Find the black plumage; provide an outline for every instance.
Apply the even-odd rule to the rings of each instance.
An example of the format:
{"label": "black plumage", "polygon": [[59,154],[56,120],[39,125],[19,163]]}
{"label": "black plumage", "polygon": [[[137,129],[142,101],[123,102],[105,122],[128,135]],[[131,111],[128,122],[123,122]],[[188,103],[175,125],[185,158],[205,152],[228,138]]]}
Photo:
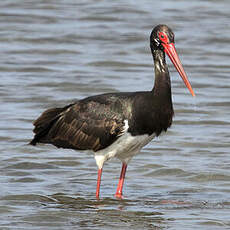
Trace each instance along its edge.
{"label": "black plumage", "polygon": [[153,90],[149,92],[119,93],[112,93],[89,97],[78,101],[63,108],[47,109],[34,123],[34,129],[35,137],[30,143],[34,145],[39,142],[42,143],[49,143],[58,147],[75,149],[80,150],[90,150],[97,151],[105,148],[112,144],[122,133],[124,129],[124,120],[128,120],[129,126],[128,132],[130,132],[133,136],[146,134],[150,135],[154,133],[158,136],[162,130],[166,131],[169,126],[171,125],[173,112],[172,105],[170,101],[162,106],[163,101],[160,103],[155,99]]}
{"label": "black plumage", "polygon": [[150,36],[150,46],[154,61],[155,79],[154,87],[151,91],[141,92],[111,93],[88,97],[66,106],[62,108],[54,108],[46,110],[34,123],[34,131],[35,135],[33,139],[30,143],[35,146],[38,143],[49,143],[59,147],[80,150],[91,150],[95,152],[95,157],[98,167],[98,175],[96,197],[99,198],[100,185],[103,163],[114,156],[121,160],[123,165],[119,182],[117,189],[116,196],[121,198],[124,179],[128,162],[145,145],[153,138],[169,128],[172,124],[173,108],[171,94],[171,83],[167,65],[165,59],[165,54],[167,54],[173,63],[183,80],[185,84],[193,96],[195,95],[188,80],[178,56],[174,44],[174,35],[171,29],[164,25],[158,25],[153,30]]}

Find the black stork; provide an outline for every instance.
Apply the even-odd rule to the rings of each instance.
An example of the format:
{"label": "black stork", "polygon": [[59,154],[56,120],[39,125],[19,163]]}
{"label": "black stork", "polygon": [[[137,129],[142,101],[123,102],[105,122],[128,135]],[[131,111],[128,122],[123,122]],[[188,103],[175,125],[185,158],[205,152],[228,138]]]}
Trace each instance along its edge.
{"label": "black stork", "polygon": [[171,60],[192,95],[195,96],[182,65],[177,54],[174,44],[174,34],[168,26],[164,25],[158,25],[152,31],[150,37],[150,46],[154,61],[155,79],[154,87],[151,91],[108,93],[100,95],[92,96],[77,101],[62,108],[52,108],[44,111],[38,119],[34,123],[34,130],[35,135],[30,144],[35,145],[38,143],[47,143],[52,144],[59,148],[68,148],[78,150],[90,150],[94,152],[96,163],[98,167],[98,174],[96,192],[96,198],[99,198],[101,178],[103,166],[105,162],[114,157],[118,158],[122,163],[122,168],[115,196],[122,199],[122,190],[126,172],[127,165],[133,156],[140,152],[141,148],[151,141],[155,136],[159,136],[162,131],[166,131],[171,125],[174,112],[172,102],[170,77],[164,54],[167,54]]}

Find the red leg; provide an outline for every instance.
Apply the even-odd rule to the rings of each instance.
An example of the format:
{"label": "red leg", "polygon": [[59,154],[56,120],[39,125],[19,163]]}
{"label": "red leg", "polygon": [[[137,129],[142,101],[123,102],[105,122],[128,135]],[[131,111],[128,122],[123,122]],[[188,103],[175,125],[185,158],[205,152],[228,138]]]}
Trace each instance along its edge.
{"label": "red leg", "polygon": [[98,169],[98,174],[97,183],[96,194],[96,198],[99,199],[100,190],[101,178],[102,172],[102,168],[100,169]]}
{"label": "red leg", "polygon": [[122,168],[119,181],[117,188],[117,190],[115,196],[118,198],[122,198],[122,191],[125,177],[127,166],[127,165],[128,164],[124,163],[122,164]]}

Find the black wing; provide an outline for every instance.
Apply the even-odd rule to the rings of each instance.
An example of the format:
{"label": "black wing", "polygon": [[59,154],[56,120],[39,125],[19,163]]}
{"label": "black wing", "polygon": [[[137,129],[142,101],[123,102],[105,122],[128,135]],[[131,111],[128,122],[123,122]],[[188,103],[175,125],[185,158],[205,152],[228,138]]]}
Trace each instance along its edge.
{"label": "black wing", "polygon": [[126,111],[127,110],[127,106],[123,104],[119,98],[111,94],[111,96],[102,95],[88,98],[78,101],[63,108],[56,108],[45,111],[34,123],[35,128],[34,129],[35,136],[31,142],[34,146],[37,142],[46,143],[50,143],[58,147],[82,150],[92,150],[96,151],[105,148],[114,142],[124,131],[124,121],[129,116]]}

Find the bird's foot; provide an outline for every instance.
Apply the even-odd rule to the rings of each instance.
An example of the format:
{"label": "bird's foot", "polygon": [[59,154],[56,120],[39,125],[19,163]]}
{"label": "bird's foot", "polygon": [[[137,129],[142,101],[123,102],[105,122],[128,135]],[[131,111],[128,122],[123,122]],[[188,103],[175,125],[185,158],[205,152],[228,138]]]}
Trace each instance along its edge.
{"label": "bird's foot", "polygon": [[115,196],[115,198],[122,200],[124,198],[121,193],[116,193]]}

